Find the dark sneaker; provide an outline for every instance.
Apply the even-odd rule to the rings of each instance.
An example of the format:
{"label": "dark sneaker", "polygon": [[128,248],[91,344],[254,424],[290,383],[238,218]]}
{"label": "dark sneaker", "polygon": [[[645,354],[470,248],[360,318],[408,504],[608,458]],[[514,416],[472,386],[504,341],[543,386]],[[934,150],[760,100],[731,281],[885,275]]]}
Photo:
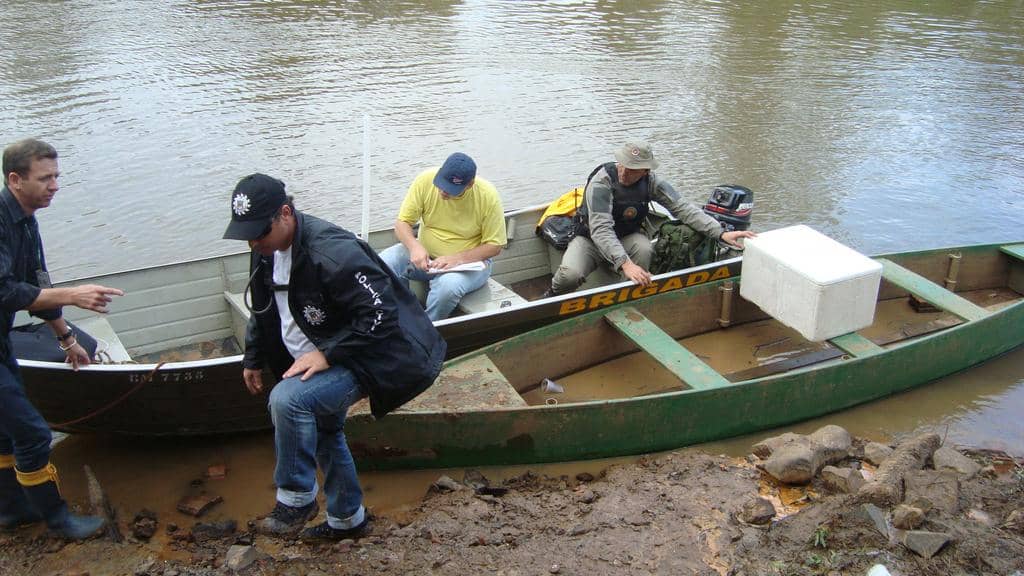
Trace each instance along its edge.
{"label": "dark sneaker", "polygon": [[354,527],[346,529],[337,529],[330,526],[326,521],[313,527],[304,529],[300,534],[299,538],[304,541],[338,541],[348,539],[358,539],[367,535],[370,530],[371,515],[367,513],[362,523]]}
{"label": "dark sneaker", "polygon": [[259,521],[255,527],[257,532],[266,535],[287,535],[292,534],[302,528],[307,522],[318,514],[319,510],[317,502],[315,500],[305,507],[290,507],[278,501],[270,514]]}

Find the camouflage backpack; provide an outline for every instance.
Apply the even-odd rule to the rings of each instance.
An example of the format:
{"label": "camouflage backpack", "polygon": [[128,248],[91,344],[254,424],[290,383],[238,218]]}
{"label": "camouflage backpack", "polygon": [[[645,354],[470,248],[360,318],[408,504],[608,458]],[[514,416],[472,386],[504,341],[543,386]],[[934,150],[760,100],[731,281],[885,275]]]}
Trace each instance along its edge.
{"label": "camouflage backpack", "polygon": [[669,220],[659,226],[652,259],[650,273],[657,274],[695,266],[707,260],[705,236],[695,231],[688,226],[677,220]]}

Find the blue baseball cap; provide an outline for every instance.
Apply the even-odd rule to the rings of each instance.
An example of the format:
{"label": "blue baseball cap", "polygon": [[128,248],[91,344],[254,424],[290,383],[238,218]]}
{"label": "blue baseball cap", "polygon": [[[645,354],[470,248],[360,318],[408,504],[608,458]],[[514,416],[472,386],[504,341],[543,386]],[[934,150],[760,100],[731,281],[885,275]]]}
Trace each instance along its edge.
{"label": "blue baseball cap", "polygon": [[460,196],[476,176],[476,163],[467,155],[457,151],[448,157],[435,176],[433,184],[450,196]]}

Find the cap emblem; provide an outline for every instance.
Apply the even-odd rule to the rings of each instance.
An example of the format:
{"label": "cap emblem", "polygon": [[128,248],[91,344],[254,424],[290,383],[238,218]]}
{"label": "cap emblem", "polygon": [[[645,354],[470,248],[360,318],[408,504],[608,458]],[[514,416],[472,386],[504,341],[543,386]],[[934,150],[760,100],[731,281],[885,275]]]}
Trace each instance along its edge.
{"label": "cap emblem", "polygon": [[640,158],[639,157],[641,153],[639,149],[635,147],[631,149],[630,154],[634,157]]}
{"label": "cap emblem", "polygon": [[316,307],[311,305],[306,305],[303,310],[303,314],[309,325],[318,326],[326,320],[326,316],[325,312]]}
{"label": "cap emblem", "polygon": [[232,209],[235,214],[239,216],[243,216],[249,212],[251,205],[249,198],[246,194],[237,194],[232,201]]}
{"label": "cap emblem", "polygon": [[451,179],[451,183],[454,184],[459,185],[463,184],[463,180],[461,177],[457,176],[453,176]]}

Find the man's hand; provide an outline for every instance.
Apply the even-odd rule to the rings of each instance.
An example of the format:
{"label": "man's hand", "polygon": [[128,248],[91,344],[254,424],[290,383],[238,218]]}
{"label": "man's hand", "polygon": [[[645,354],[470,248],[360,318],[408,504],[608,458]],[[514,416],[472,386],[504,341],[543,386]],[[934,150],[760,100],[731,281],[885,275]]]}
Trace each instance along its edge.
{"label": "man's hand", "polygon": [[81,308],[101,313],[107,313],[107,306],[112,300],[112,296],[121,296],[125,294],[122,290],[98,285],[89,284],[71,288],[71,305]]}
{"label": "man's hand", "polygon": [[756,233],[749,231],[731,231],[729,232],[724,232],[721,236],[721,240],[725,241],[726,243],[739,248],[743,248],[743,244],[737,240],[743,238],[748,238],[757,237]]}
{"label": "man's hand", "polygon": [[429,254],[425,248],[417,243],[417,245],[410,252],[410,263],[418,269],[424,271],[428,270],[430,263]]}
{"label": "man's hand", "polygon": [[300,356],[284,374],[285,379],[302,373],[300,380],[304,381],[308,379],[314,374],[328,369],[330,366],[322,352],[317,349]]}
{"label": "man's hand", "polygon": [[459,254],[442,256],[430,261],[430,270],[444,270],[461,265],[463,262],[459,256]]}
{"label": "man's hand", "polygon": [[621,268],[622,273],[630,280],[642,286],[645,286],[651,283],[651,275],[649,272],[638,265],[627,259],[622,265]]}
{"label": "man's hand", "polygon": [[85,366],[90,364],[90,358],[87,352],[77,341],[66,351],[66,362],[70,363],[75,371],[79,370],[79,366]]}
{"label": "man's hand", "polygon": [[251,395],[255,395],[263,391],[262,376],[262,370],[245,368],[243,370],[243,378],[246,386]]}

